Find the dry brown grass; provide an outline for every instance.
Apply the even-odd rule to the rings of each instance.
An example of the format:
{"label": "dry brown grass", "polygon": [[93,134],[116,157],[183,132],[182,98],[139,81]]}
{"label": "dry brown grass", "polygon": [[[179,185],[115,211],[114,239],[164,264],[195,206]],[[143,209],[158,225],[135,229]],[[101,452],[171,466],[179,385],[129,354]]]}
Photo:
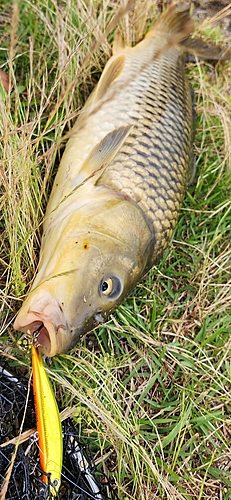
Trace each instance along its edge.
{"label": "dry brown grass", "polygon": [[[218,63],[215,67],[207,63],[189,64],[189,74],[196,93],[198,120],[195,148],[199,171],[183,208],[174,240],[158,268],[153,270],[128,301],[120,307],[106,327],[100,329],[70,354],[54,360],[50,371],[59,384],[59,398],[62,405],[71,404],[79,409],[75,420],[84,433],[97,434],[103,469],[116,475],[120,499],[126,500],[181,499],[229,500],[231,496],[230,453],[230,362],[231,289],[230,208],[231,130],[230,109],[231,69],[229,63]],[[30,365],[30,351],[20,334],[13,331],[11,323],[36,271],[42,222],[50,189],[68,133],[83,103],[94,86],[111,51],[115,24],[127,43],[133,43],[141,39],[146,27],[159,12],[159,3],[150,0],[131,2],[131,8],[126,11],[126,3],[109,0],[84,0],[61,2],[41,0],[35,3],[28,1],[13,4],[11,8],[5,1],[0,20],[5,29],[1,35],[1,68],[10,76],[11,94],[1,90],[0,97],[2,248],[0,264],[2,281],[1,298],[1,354]],[[211,37],[220,40],[221,32],[213,29]]]}

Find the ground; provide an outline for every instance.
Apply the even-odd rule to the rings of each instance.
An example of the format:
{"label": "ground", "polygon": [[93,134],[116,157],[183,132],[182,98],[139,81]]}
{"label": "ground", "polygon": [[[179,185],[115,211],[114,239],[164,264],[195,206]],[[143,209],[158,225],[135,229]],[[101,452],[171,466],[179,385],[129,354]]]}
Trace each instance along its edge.
{"label": "ground", "polygon": [[[52,378],[60,407],[72,406],[75,411],[74,422],[83,436],[91,436],[94,441],[94,452],[100,468],[115,478],[119,498],[125,500],[181,499],[192,500],[231,500],[231,463],[230,459],[231,413],[230,371],[231,281],[230,215],[231,139],[230,133],[231,77],[231,62],[202,62],[188,63],[187,73],[195,93],[197,122],[194,150],[197,167],[196,176],[187,193],[174,236],[160,263],[144,278],[131,295],[117,310],[106,325],[96,329],[68,354],[56,357],[46,365]],[[106,37],[101,37],[118,8],[118,1],[77,1],[59,2],[40,0],[35,3],[28,1],[3,4],[0,19],[0,67],[10,79],[11,93],[1,92],[0,104],[2,197],[3,217],[1,223],[3,238],[0,264],[2,281],[1,332],[0,344],[1,356],[19,373],[30,374],[31,356],[27,338],[12,328],[12,321],[33,279],[37,266],[43,216],[50,190],[67,135],[79,110],[97,81],[106,61],[110,55],[114,29]],[[166,2],[136,1],[118,24],[128,43],[138,41]],[[204,40],[230,44],[230,8],[219,24],[204,23],[202,33]],[[201,23],[230,2],[206,2],[193,2],[193,14]]]}

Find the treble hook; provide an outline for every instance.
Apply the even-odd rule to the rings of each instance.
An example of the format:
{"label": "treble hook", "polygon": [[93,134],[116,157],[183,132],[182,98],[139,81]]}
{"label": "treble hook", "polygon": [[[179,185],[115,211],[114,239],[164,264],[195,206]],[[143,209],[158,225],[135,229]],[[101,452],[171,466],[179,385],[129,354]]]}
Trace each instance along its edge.
{"label": "treble hook", "polygon": [[36,347],[38,347],[42,344],[39,344],[37,340],[40,332],[42,329],[44,325],[42,322],[41,325],[32,333],[33,339],[33,345]]}

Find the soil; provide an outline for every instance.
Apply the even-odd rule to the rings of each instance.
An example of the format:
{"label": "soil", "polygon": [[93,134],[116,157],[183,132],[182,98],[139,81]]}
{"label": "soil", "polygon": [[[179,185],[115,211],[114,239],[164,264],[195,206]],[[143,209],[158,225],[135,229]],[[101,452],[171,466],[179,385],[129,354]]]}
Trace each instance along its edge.
{"label": "soil", "polygon": [[[193,15],[201,22],[206,18],[212,17],[227,6],[231,6],[231,2],[228,0],[215,1],[213,0],[202,0],[198,1],[193,1],[194,9]],[[221,20],[217,22],[217,25],[220,26],[222,33],[231,40],[231,13]]]}

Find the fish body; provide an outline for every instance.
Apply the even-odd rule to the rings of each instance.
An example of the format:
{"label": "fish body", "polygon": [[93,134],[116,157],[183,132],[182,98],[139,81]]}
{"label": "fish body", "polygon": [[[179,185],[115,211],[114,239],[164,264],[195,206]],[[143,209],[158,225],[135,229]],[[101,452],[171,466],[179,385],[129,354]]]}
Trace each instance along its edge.
{"label": "fish body", "polygon": [[[37,429],[39,437],[38,441],[40,453],[40,462],[42,470],[48,474],[50,472],[51,492],[55,497],[60,485],[62,465],[62,431],[59,413],[55,397],[46,372],[44,368],[41,356],[35,346],[32,346],[32,361],[33,383],[33,389],[36,413]],[[44,474],[42,478],[45,483],[48,483],[48,477]]]}
{"label": "fish body", "polygon": [[113,55],[106,65],[98,84],[85,105],[73,129],[60,164],[46,212],[38,272],[30,292],[24,303],[14,324],[15,329],[34,332],[40,326],[38,341],[44,353],[49,356],[66,351],[76,343],[82,335],[107,318],[111,311],[129,294],[140,279],[160,258],[169,242],[176,224],[181,205],[192,170],[192,152],[193,118],[191,92],[185,76],[185,46],[190,49],[190,34],[194,29],[186,4],[176,4],[169,7],[160,17],[141,42],[134,47],[126,47],[118,39],[114,45]]}

